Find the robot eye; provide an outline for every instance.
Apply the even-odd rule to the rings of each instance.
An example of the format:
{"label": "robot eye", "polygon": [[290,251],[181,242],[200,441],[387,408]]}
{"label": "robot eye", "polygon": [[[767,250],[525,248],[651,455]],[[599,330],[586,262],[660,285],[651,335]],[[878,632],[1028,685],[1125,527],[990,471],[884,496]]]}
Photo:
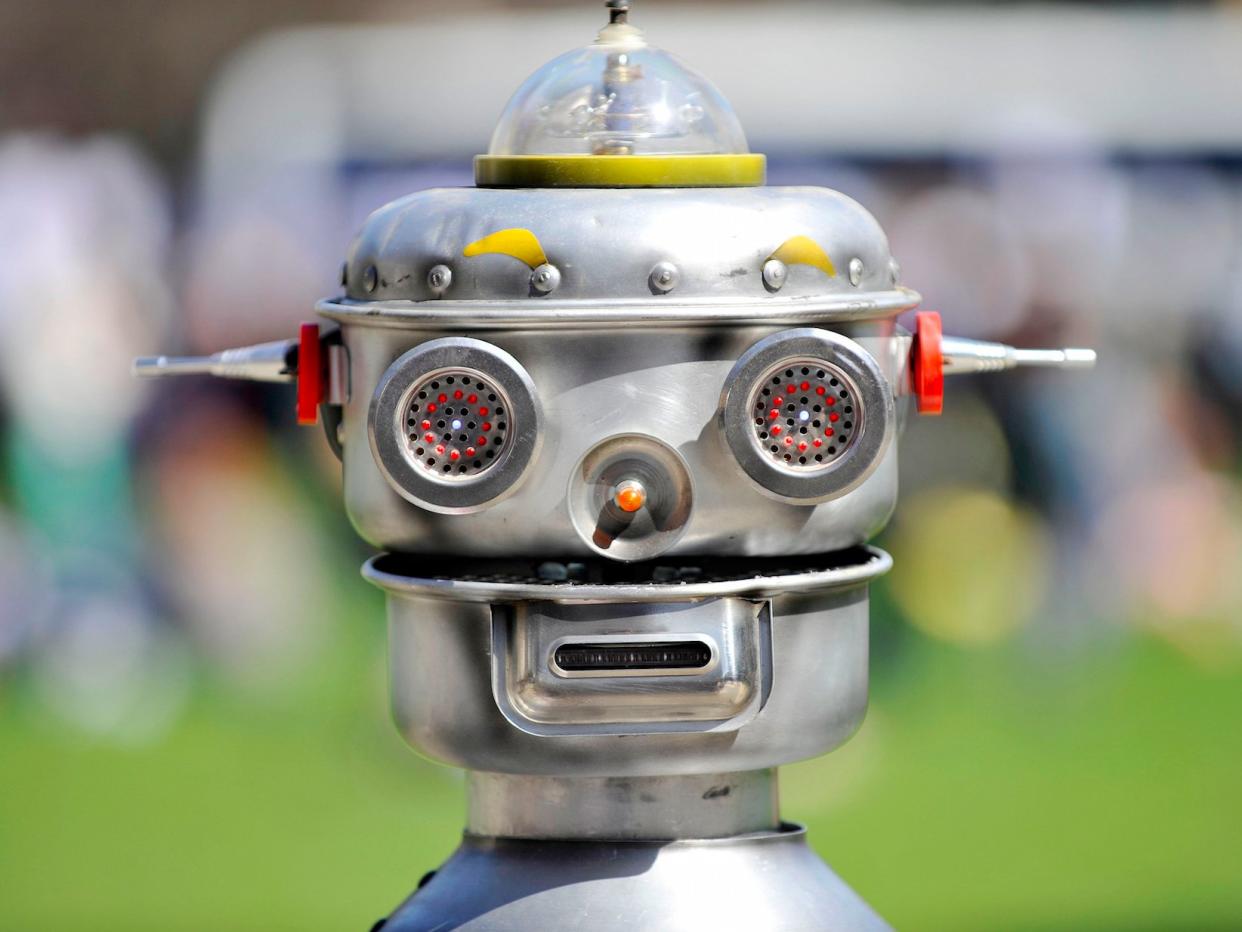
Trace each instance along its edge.
{"label": "robot eye", "polygon": [[739,360],[728,377],[722,399],[723,430],[730,449],[742,470],[768,495],[792,503],[812,504],[831,500],[855,488],[873,472],[890,441],[894,422],[893,392],[876,362],[861,346],[837,334],[819,329],[797,329],[775,334],[752,346]]}
{"label": "robot eye", "polygon": [[516,488],[534,458],[541,436],[541,414],[533,383],[523,367],[509,353],[483,341],[466,338],[444,338],[419,345],[397,359],[380,380],[370,406],[368,426],[373,453],[383,475],[399,494],[418,506],[441,513],[461,513],[479,510],[499,500]]}

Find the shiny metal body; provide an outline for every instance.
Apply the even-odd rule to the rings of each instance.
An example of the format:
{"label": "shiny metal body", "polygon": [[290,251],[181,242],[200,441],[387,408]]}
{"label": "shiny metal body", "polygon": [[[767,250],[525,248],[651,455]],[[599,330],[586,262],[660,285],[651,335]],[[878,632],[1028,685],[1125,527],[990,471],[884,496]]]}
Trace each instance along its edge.
{"label": "shiny metal body", "polygon": [[[744,474],[727,446],[720,418],[720,398],[738,358],[777,327],[623,328],[612,330],[562,330],[553,335],[533,329],[472,333],[510,354],[528,372],[539,398],[545,424],[540,452],[520,485],[504,498],[472,514],[442,515],[409,503],[383,475],[371,450],[368,422],[372,391],[398,357],[422,343],[445,336],[445,331],[372,326],[370,320],[349,318],[342,326],[342,338],[349,352],[353,391],[345,406],[342,428],[346,508],[359,534],[377,547],[394,551],[452,553],[492,558],[516,553],[550,557],[590,557],[599,552],[575,529],[569,504],[577,485],[577,468],[590,451],[619,434],[645,434],[675,450],[684,460],[695,487],[695,504],[684,531],[664,554],[769,555],[822,552],[862,543],[885,524],[897,500],[896,444],[884,450],[865,484],[814,507],[773,501]],[[892,320],[840,324],[838,329],[869,353],[891,384],[903,380],[905,362]]]}
{"label": "shiny metal body", "polygon": [[[646,305],[648,318],[675,319],[677,307],[696,306],[704,323],[720,319],[721,306],[755,304],[751,319],[798,320],[834,302],[844,314],[879,316],[915,305],[919,297],[892,281],[887,240],[878,224],[863,207],[841,193],[817,187],[761,187],[726,189],[430,189],[397,200],[372,213],[349,252],[344,299],[320,305],[329,316],[368,314],[394,320],[431,314],[423,320],[474,316],[474,302],[516,303],[515,307],[490,309],[519,321],[552,311],[613,311],[602,318],[615,320]],[[509,227],[530,230],[562,277],[553,295],[531,294],[531,267],[505,254],[463,256],[464,246]],[[809,265],[791,265],[781,291],[772,294],[762,283],[762,265],[783,242],[796,235],[811,237],[836,263],[839,272],[832,277]],[[676,286],[664,295],[652,295],[651,274],[657,263],[672,263],[678,271]],[[428,286],[427,272],[437,264],[452,268],[452,282],[441,298]],[[852,258],[859,258],[864,270],[855,286],[844,273]],[[368,268],[376,269],[377,287],[367,292]],[[438,300],[439,306],[409,306]]]}
{"label": "shiny metal body", "polygon": [[[889,557],[878,550],[856,550],[793,569],[748,560],[735,577],[677,578],[664,582],[540,582],[476,562],[462,578],[447,569],[438,579],[426,562],[384,557],[369,562],[365,574],[388,593],[391,698],[394,719],[408,742],[434,759],[475,771],[570,777],[651,777],[763,769],[821,754],[844,742],[860,724],[867,704],[868,609],[867,582],[889,568]],[[590,641],[616,636],[659,642],[691,637],[712,639],[719,660],[711,669],[683,675],[633,675],[557,676],[548,662],[554,648],[570,631]],[[409,575],[402,566],[420,567],[426,576]]]}
{"label": "shiny metal body", "polygon": [[[344,454],[346,506],[358,532],[377,547],[406,552],[585,557],[595,553],[626,561],[668,554],[766,555],[821,552],[862,543],[884,524],[896,501],[893,398],[905,383],[905,357],[892,319],[918,297],[892,282],[887,242],[875,221],[858,204],[835,192],[816,188],[758,189],[508,190],[464,189],[423,191],[373,213],[350,253],[344,298],[320,303],[321,312],[339,323],[350,361],[351,389],[340,432]],[[464,490],[437,497],[410,491],[417,478],[403,467],[389,412],[377,423],[376,405],[394,383],[394,364],[423,345],[466,334],[515,359],[538,397],[543,423],[535,433],[517,426],[540,447],[525,480],[457,504]],[[850,467],[793,486],[818,486],[805,494],[773,494],[749,479],[725,438],[728,416],[720,404],[743,354],[794,324],[819,324],[826,339],[847,339],[874,404],[873,429]],[[620,536],[615,546],[602,546],[573,503],[590,493],[581,468],[593,452],[619,435],[645,436],[677,453],[695,486],[694,504],[673,533]],[[778,293],[764,285],[766,257],[794,235],[810,235],[845,267],[855,257],[870,271],[856,282],[809,265],[790,265]],[[466,245],[512,227],[531,233],[547,261],[561,273],[553,294],[532,286],[532,267],[511,254],[464,254]]]}
{"label": "shiny metal body", "polygon": [[635,930],[747,932],[879,932],[890,927],[810,850],[802,828],[786,824],[778,829],[713,839],[589,841],[512,839],[466,835],[458,851],[379,927],[384,932],[425,932],[448,929],[488,932],[523,930],[591,930],[595,932],[631,932]]}

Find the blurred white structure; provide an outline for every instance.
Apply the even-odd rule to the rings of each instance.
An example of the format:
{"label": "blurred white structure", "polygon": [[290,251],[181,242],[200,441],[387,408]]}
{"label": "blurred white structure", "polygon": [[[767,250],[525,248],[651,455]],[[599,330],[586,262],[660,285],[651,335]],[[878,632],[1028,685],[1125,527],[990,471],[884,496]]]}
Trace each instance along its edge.
{"label": "blurred white structure", "polygon": [[[990,153],[1011,144],[1025,122],[1014,114],[1054,114],[1067,125],[1086,128],[1100,147],[1149,151],[1242,150],[1242,10],[1039,7],[1018,8],[853,6],[799,4],[693,7],[648,3],[634,17],[655,45],[674,49],[699,72],[712,74],[737,111],[755,149],[823,153]],[[205,181],[249,165],[273,161],[422,160],[482,153],[509,91],[541,62],[579,43],[583,27],[594,22],[590,7],[533,12],[497,12],[392,25],[301,28],[265,37],[244,49],[221,75],[208,106],[202,148]],[[1037,119],[1028,144],[1046,138]]]}

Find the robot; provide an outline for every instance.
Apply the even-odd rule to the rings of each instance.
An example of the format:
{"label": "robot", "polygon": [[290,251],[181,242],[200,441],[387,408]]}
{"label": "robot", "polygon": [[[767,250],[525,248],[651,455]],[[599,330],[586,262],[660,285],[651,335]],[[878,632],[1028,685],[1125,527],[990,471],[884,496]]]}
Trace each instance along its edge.
{"label": "robot", "polygon": [[882,929],[888,926],[808,848],[804,829],[779,817],[776,767],[832,751],[861,725],[868,698],[868,586],[892,561],[869,543],[896,507],[898,438],[908,412],[939,413],[945,376],[1025,365],[1090,366],[1091,350],[1027,350],[942,336],[939,315],[920,311],[912,333],[895,322],[921,299],[902,283],[882,229],[857,202],[823,187],[765,187],[765,157],[750,152],[738,118],[711,83],[644,39],[624,0],[608,0],[609,20],[592,44],[549,61],[516,91],[475,169],[476,188],[424,190],[377,209],[355,240],[343,269],[341,294],[318,304],[323,324],[304,324],[298,338],[198,357],[138,359],[142,377],[194,373],[296,383],[298,421],[322,424],[343,465],[345,509],[359,534],[381,551],[362,572],[387,593],[392,712],[405,739],[426,756],[468,771],[468,817],[461,848],[381,925],[386,932],[438,929]]}

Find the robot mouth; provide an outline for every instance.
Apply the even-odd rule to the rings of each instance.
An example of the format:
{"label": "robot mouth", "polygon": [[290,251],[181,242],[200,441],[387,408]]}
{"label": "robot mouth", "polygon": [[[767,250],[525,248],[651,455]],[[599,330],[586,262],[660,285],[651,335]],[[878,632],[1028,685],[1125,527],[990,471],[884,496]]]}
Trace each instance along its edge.
{"label": "robot mouth", "polygon": [[708,666],[712,659],[712,648],[702,640],[611,643],[567,643],[557,647],[552,656],[553,669],[576,673],[598,673],[602,674],[638,670],[650,671],[699,670]]}

